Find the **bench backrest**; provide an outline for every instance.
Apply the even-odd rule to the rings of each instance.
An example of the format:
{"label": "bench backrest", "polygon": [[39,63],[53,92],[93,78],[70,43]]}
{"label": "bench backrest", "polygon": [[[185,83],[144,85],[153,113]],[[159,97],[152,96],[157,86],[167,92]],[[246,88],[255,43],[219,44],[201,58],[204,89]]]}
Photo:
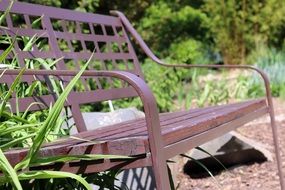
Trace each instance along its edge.
{"label": "bench backrest", "polygon": [[[24,36],[30,39],[35,35],[38,39],[36,44],[40,44],[45,47],[41,49],[35,44],[31,50],[23,51],[23,41],[19,38],[15,43],[15,49],[21,66],[25,65],[25,59],[41,58],[48,59],[57,59],[63,57],[65,58],[57,63],[57,68],[62,69],[67,69],[66,62],[72,61],[76,69],[79,65],[79,61],[89,59],[93,51],[95,51],[95,58],[101,65],[92,65],[90,69],[101,70],[124,70],[132,72],[141,76],[141,70],[134,50],[130,42],[126,31],[122,23],[118,17],[86,13],[50,7],[19,2],[14,2],[7,16],[5,22],[1,25],[8,28],[0,28],[1,36],[7,33],[11,36]],[[0,11],[3,13],[9,6],[10,0],[3,0],[0,4]],[[32,22],[40,18],[40,21],[33,25]]]}
{"label": "bench backrest", "polygon": [[[139,63],[125,28],[121,21],[118,17],[86,13],[62,9],[20,2],[15,1],[12,5],[5,19],[0,28],[0,35],[4,36],[8,35],[15,39],[14,47],[20,68],[29,65],[30,68],[43,69],[48,69],[43,64],[43,60],[47,63],[51,63],[56,60],[55,69],[61,69],[78,70],[91,56],[94,51],[93,61],[89,65],[89,70],[121,70],[133,73],[140,77],[143,77]],[[91,89],[85,85],[88,81],[82,77],[81,81],[86,89],[89,93],[78,94],[77,104],[86,103],[87,98],[90,102],[101,101],[126,97],[132,97],[136,95],[130,88],[124,84],[118,85],[117,81],[107,77],[103,82],[97,79],[94,81],[95,85],[95,89]],[[0,1],[0,14],[3,14],[5,10],[9,9],[12,1],[6,0]],[[35,100],[31,99],[25,99],[25,104],[20,104],[19,110],[24,111]],[[31,48],[24,48],[28,41],[34,39],[36,39]],[[54,102],[53,95],[47,95],[47,108],[49,101]],[[6,46],[0,46],[0,55],[8,47]],[[78,112],[79,107],[73,104],[73,111]],[[14,55],[9,55],[6,61],[8,62]],[[39,106],[33,106],[33,109],[43,109]],[[100,90],[100,96],[96,96],[96,91]],[[26,82],[30,83],[35,80],[30,79]],[[102,89],[106,84],[109,89]],[[96,97],[90,98],[91,93]],[[125,89],[122,94],[122,89]]]}

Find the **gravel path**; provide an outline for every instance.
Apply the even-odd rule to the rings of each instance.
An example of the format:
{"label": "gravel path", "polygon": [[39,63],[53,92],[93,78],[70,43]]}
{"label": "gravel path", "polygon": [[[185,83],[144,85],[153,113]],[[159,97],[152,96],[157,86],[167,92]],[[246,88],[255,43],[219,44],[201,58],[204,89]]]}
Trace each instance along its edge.
{"label": "gravel path", "polygon": [[[275,159],[272,163],[268,161],[260,164],[255,163],[247,165],[240,166],[232,168],[229,168],[229,172],[223,172],[215,176],[216,179],[220,185],[220,187],[215,183],[213,179],[209,177],[201,179],[192,179],[186,175],[181,172],[178,176],[178,180],[180,184],[179,190],[220,190],[218,189],[227,190],[237,189],[246,190],[280,190],[279,181],[277,174],[277,169]],[[255,140],[262,143],[269,148],[266,148],[273,153],[274,152],[271,132],[271,128],[269,124],[269,118],[265,116],[245,126],[238,129],[238,132],[247,137]],[[274,102],[276,116],[277,122],[279,129],[280,138],[281,142],[281,151],[283,163],[284,173],[285,171],[285,105],[285,101],[277,100],[277,98]]]}

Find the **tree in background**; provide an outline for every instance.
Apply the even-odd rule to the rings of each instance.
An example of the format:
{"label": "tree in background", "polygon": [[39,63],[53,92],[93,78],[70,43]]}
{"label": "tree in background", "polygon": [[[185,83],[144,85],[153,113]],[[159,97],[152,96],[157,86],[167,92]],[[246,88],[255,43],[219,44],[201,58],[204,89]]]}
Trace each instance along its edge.
{"label": "tree in background", "polygon": [[[222,57],[223,64],[244,64],[248,55],[260,45],[271,46],[279,48],[283,46],[285,34],[285,18],[283,15],[285,12],[285,6],[283,0],[210,0],[159,0],[155,1],[147,0],[127,0],[123,1],[119,0],[48,0],[23,0],[28,2],[78,10],[88,12],[108,14],[110,10],[115,9],[124,12],[133,23],[135,27],[158,56],[164,57],[168,57],[178,62],[183,62],[188,64],[195,63],[208,63],[211,59],[211,63],[219,62],[216,57]],[[145,58],[142,54],[139,58]]]}
{"label": "tree in background", "polygon": [[205,1],[204,10],[209,18],[205,24],[210,28],[210,36],[214,39],[215,47],[222,53],[224,64],[236,64],[245,63],[245,58],[250,52],[261,44],[272,45],[273,42],[278,43],[283,40],[281,36],[280,29],[284,23],[284,16],[282,16],[285,10],[283,0],[269,0],[265,1],[255,0],[213,0],[209,1]]}
{"label": "tree in background", "polygon": [[169,57],[177,62],[181,62],[189,64],[194,63],[207,63],[209,59],[202,59],[207,57],[212,44],[211,38],[208,37],[207,33],[209,33],[208,28],[204,24],[208,18],[206,14],[201,11],[202,1],[187,1],[178,0],[174,1],[157,1],[156,3],[152,3],[150,7],[145,12],[145,16],[138,22],[138,31],[159,57]]}

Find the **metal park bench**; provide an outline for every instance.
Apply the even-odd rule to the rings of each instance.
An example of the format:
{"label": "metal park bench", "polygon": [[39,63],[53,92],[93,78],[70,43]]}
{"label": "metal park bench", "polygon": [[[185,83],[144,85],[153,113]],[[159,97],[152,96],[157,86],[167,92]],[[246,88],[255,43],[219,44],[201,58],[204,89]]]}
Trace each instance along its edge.
{"label": "metal park bench", "polygon": [[[36,35],[38,41],[31,49],[25,50],[20,37],[13,43],[20,67],[25,67],[26,62],[30,60],[46,59],[53,60],[59,59],[55,66],[57,70],[49,70],[35,66],[36,70],[26,70],[21,81],[31,85],[35,81],[47,82],[47,76],[55,76],[53,80],[60,80],[66,85],[77,72],[82,62],[86,62],[94,52],[94,62],[89,65],[88,71],[84,72],[80,80],[85,89],[71,92],[65,105],[70,107],[78,132],[77,137],[89,140],[96,140],[96,143],[82,141],[72,138],[66,138],[43,146],[39,152],[39,156],[91,154],[106,154],[134,156],[135,160],[103,160],[99,162],[93,162],[85,161],[55,164],[44,167],[49,169],[67,171],[75,173],[92,173],[118,167],[125,169],[147,166],[152,166],[156,182],[157,189],[163,190],[170,189],[166,160],[235,129],[252,120],[269,113],[273,133],[276,157],[282,189],[285,188],[283,181],[280,153],[271,95],[267,76],[260,70],[250,66],[242,65],[168,65],[154,55],[124,15],[117,11],[111,11],[111,16],[79,12],[20,2],[14,2],[0,30],[0,35],[23,36],[29,39]],[[238,103],[170,113],[159,114],[154,96],[144,80],[142,70],[131,42],[130,36],[154,62],[165,67],[186,68],[232,68],[252,70],[260,74],[264,81],[266,92],[266,97],[262,99],[256,99]],[[130,97],[139,97],[143,104],[145,118],[125,122],[93,130],[87,130],[80,111],[80,105],[97,102],[120,99]],[[17,100],[14,96],[10,101],[12,111],[16,112],[15,101],[18,101],[18,111],[25,111],[31,103],[36,101],[43,103],[33,105],[29,110],[34,111],[48,108],[50,104],[55,102],[56,95],[51,91],[44,95],[21,98]],[[28,150],[24,149],[9,150],[4,153],[13,166],[23,159]],[[20,71],[16,70],[6,70],[0,80],[2,84],[10,85]],[[0,10],[2,14],[9,6],[9,0],[1,0],[0,5]],[[94,84],[92,89],[86,85],[90,80]],[[41,21],[36,24],[32,23],[37,19]],[[15,23],[13,19],[18,19]]]}

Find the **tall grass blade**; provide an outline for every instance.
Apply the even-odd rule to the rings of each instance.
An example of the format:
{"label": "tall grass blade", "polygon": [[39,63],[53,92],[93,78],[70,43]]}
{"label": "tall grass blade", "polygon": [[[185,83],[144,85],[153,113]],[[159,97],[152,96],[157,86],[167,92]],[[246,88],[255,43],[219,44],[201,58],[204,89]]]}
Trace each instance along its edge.
{"label": "tall grass blade", "polygon": [[[52,70],[52,67],[57,63],[62,60],[63,60],[64,57],[62,57],[57,59],[51,63],[46,63],[48,62],[43,59],[39,58],[35,59],[40,62],[43,67],[48,70]],[[56,84],[55,79],[54,81],[51,77],[50,80],[50,82],[55,93],[59,96],[60,92],[61,92],[58,85]]]}
{"label": "tall grass blade", "polygon": [[12,119],[21,123],[27,124],[31,123],[29,121],[23,118],[16,115],[14,115],[8,112],[4,111],[2,111],[2,113],[1,117],[3,117],[7,119]]}
{"label": "tall grass blade", "polygon": [[[34,102],[30,104],[25,111],[21,118],[24,120],[26,120],[24,118],[26,117],[32,106],[36,105],[40,105],[44,106],[44,104],[40,102]],[[27,122],[29,122],[28,120]]]}
{"label": "tall grass blade", "polygon": [[197,160],[192,157],[189,156],[185,154],[181,154],[181,156],[185,157],[192,160],[198,164],[200,166],[206,171],[207,171],[207,172],[211,177],[215,183],[219,188],[220,189],[222,190],[222,187],[221,186],[214,176],[210,170],[209,172],[209,170],[204,164]]}
{"label": "tall grass blade", "polygon": [[0,149],[5,150],[6,150],[14,146],[15,145],[16,145],[22,142],[26,139],[33,138],[31,137],[35,136],[34,132],[33,134],[31,134],[15,139],[7,143],[0,146]]}
{"label": "tall grass blade", "polygon": [[44,15],[42,15],[42,16],[33,21],[31,25],[32,25],[32,28],[36,27],[36,26],[42,19]]}
{"label": "tall grass blade", "polygon": [[0,117],[2,116],[2,112],[3,112],[6,106],[8,100],[11,96],[15,89],[19,83],[22,76],[25,70],[25,68],[21,69],[21,70],[15,79],[10,87],[8,92],[3,99],[0,105]]}
{"label": "tall grass blade", "polygon": [[4,69],[0,74],[0,78],[3,76],[8,69]]}
{"label": "tall grass blade", "polygon": [[65,102],[68,95],[71,91],[76,83],[87,67],[89,63],[92,59],[94,52],[87,62],[75,77],[71,80],[57,100],[54,105],[51,109],[47,118],[44,123],[40,128],[38,132],[33,141],[35,141],[34,142],[27,155],[22,162],[18,163],[15,167],[16,170],[24,168],[27,168],[32,160],[34,160],[42,144],[46,138],[45,138],[49,133],[56,123],[58,118],[59,117]]}
{"label": "tall grass blade", "polygon": [[223,168],[223,170],[224,168],[227,172],[228,170],[222,162],[210,153],[209,152],[205,150],[200,147],[196,147],[194,148],[202,152],[203,152],[211,157],[220,164]]}
{"label": "tall grass blade", "polygon": [[8,48],[6,49],[5,50],[0,56],[0,64],[4,61],[9,54],[13,49],[16,38],[16,36],[12,41]]}
{"label": "tall grass blade", "polygon": [[34,45],[38,38],[37,39],[37,34],[36,34],[34,35],[33,35],[31,39],[27,42],[23,49],[23,51],[27,51],[31,50],[32,46]]}
{"label": "tall grass blade", "polygon": [[31,164],[34,165],[46,165],[59,162],[67,162],[83,160],[88,161],[93,160],[112,159],[132,159],[132,157],[117,155],[109,155],[91,154],[87,154],[85,155],[66,155],[50,157],[41,157],[31,161]]}
{"label": "tall grass blade", "polygon": [[3,153],[1,149],[0,150],[0,166],[1,170],[5,175],[5,179],[4,181],[8,180],[7,179],[12,181],[13,186],[18,190],[22,190],[22,187],[19,180],[18,176],[16,172],[10,164],[7,159]]}
{"label": "tall grass blade", "polygon": [[176,189],[174,183],[171,170],[168,164],[167,165],[168,174],[169,178],[170,186],[171,190],[175,190]]}
{"label": "tall grass blade", "polygon": [[3,24],[5,18],[6,18],[7,15],[10,11],[13,5],[13,1],[11,1],[9,6],[5,11],[0,17],[0,25],[2,25],[2,22]]}
{"label": "tall grass blade", "polygon": [[92,190],[91,186],[88,183],[85,179],[78,175],[73,174],[73,173],[58,171],[30,171],[26,172],[19,174],[19,180],[23,180],[38,179],[44,179],[61,178],[72,178],[76,180],[82,184],[87,190]]}
{"label": "tall grass blade", "polygon": [[29,124],[27,125],[21,125],[10,127],[9,127],[6,129],[1,130],[0,136],[4,136],[8,134],[10,134],[17,131],[30,129],[34,130],[36,129],[35,124]]}

